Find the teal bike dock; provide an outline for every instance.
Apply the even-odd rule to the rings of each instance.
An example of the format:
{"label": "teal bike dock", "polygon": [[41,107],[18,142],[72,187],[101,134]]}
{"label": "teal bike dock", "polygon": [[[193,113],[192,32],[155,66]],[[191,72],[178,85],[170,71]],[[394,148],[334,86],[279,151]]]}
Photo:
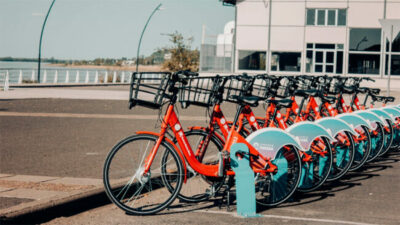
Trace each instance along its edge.
{"label": "teal bike dock", "polygon": [[[299,122],[285,130],[292,135],[298,140],[302,147],[308,155],[313,155],[311,148],[312,142],[318,138],[323,137],[327,138],[331,141],[335,140],[330,133],[323,127],[315,123],[311,122]],[[300,180],[299,187],[308,188],[312,186],[313,179],[314,175],[314,167],[316,166],[313,161],[305,163],[302,163],[302,172]],[[318,163],[319,175],[321,175],[325,168],[328,157],[319,157]]]}
{"label": "teal bike dock", "polygon": [[[235,173],[236,189],[237,215],[243,217],[256,217],[260,216],[256,212],[255,182],[254,173],[250,166],[249,155],[248,156],[249,151],[248,147],[242,143],[237,143],[232,145],[230,152],[231,166]],[[295,138],[280,129],[274,128],[263,128],[249,135],[246,140],[264,156],[270,158],[273,164],[277,166],[278,170],[272,177],[272,185],[276,182],[287,182],[286,178],[288,166],[287,160],[282,156],[282,150],[284,146],[293,146],[301,150],[301,147]],[[238,153],[242,156],[239,159]]]}

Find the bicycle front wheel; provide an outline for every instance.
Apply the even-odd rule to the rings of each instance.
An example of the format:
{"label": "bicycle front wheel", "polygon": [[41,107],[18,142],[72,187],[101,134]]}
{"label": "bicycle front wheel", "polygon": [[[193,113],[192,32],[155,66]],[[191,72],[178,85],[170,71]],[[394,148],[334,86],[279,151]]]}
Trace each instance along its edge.
{"label": "bicycle front wheel", "polygon": [[302,162],[302,176],[297,190],[301,192],[311,192],[319,187],[327,180],[332,168],[333,160],[333,155],[331,146],[329,141],[326,137],[322,137],[317,139],[312,143],[311,147],[308,151],[303,153]]}
{"label": "bicycle front wheel", "polygon": [[368,158],[371,150],[371,140],[370,133],[368,128],[364,126],[360,126],[362,127],[356,128],[356,133],[357,131],[358,135],[354,136],[355,144],[355,155],[353,163],[349,171],[354,171],[360,168],[364,165]]}
{"label": "bicycle front wheel", "polygon": [[332,181],[336,180],[340,178],[347,173],[351,166],[354,160],[355,152],[355,147],[353,138],[350,132],[345,131],[340,133],[335,136],[335,140],[332,144],[333,159],[333,163],[331,171],[327,181]]}
{"label": "bicycle front wheel", "polygon": [[275,173],[268,173],[264,175],[257,174],[255,178],[256,198],[256,202],[261,205],[270,207],[278,205],[284,202],[291,197],[297,188],[299,184],[301,175],[301,159],[298,151],[295,147],[291,146],[285,146],[279,150],[275,158],[271,162],[278,167],[278,171]]}
{"label": "bicycle front wheel", "polygon": [[371,162],[372,161],[379,156],[384,147],[385,137],[383,126],[379,123],[377,123],[377,127],[376,129],[371,131],[370,133],[371,139],[371,151],[367,160],[367,162]]}
{"label": "bicycle front wheel", "polygon": [[[171,204],[175,199],[181,188],[184,176],[182,161],[174,148],[168,143],[163,140],[158,148],[148,172],[144,173],[145,165],[156,143],[158,137],[153,135],[142,134],[129,137],[119,142],[110,152],[106,159],[103,174],[103,179],[106,193],[112,202],[125,211],[131,214],[142,215],[153,214],[162,210]],[[166,151],[170,157],[168,161],[163,160]],[[173,188],[170,188],[172,184]]]}

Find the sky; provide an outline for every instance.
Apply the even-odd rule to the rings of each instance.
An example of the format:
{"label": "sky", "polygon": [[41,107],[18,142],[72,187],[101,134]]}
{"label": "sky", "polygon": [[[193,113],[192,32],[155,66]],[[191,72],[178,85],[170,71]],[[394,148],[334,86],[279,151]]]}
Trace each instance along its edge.
{"label": "sky", "polygon": [[[193,48],[200,48],[202,33],[202,24],[206,25],[206,35],[213,35],[223,33],[223,26],[229,21],[234,20],[234,7],[225,6],[218,0],[56,0],[45,27],[42,44],[42,58],[73,59],[81,59],[135,57],[141,32],[149,16],[159,3],[163,3],[161,9],[154,14],[144,34],[140,51],[140,55],[149,55],[160,47],[170,46],[169,37],[165,35],[177,31],[188,37],[194,37]],[[21,57],[34,58],[38,57],[38,50],[40,33],[45,16],[52,0],[0,0],[0,57]]]}

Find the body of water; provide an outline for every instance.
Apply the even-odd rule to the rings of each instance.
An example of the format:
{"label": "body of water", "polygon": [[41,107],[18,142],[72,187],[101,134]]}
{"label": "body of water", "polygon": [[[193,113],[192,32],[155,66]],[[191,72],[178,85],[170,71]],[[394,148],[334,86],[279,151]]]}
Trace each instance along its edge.
{"label": "body of water", "polygon": [[[4,61],[0,61],[0,69],[37,69],[38,65],[38,63],[32,62],[18,62],[14,61],[12,62]],[[40,65],[44,68],[47,68],[49,64],[47,63],[43,63]]]}

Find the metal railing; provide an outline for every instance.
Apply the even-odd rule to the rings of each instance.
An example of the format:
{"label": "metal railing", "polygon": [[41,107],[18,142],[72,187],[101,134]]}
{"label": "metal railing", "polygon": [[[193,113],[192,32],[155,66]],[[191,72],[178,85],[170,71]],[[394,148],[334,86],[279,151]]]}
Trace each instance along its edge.
{"label": "metal railing", "polygon": [[[104,70],[86,69],[47,69],[49,68],[41,70],[41,77],[40,84],[85,84],[124,83],[130,83],[131,75],[133,71]],[[33,83],[37,83],[37,69],[28,69],[0,68],[0,82],[2,87],[7,82],[11,85],[16,84]]]}

